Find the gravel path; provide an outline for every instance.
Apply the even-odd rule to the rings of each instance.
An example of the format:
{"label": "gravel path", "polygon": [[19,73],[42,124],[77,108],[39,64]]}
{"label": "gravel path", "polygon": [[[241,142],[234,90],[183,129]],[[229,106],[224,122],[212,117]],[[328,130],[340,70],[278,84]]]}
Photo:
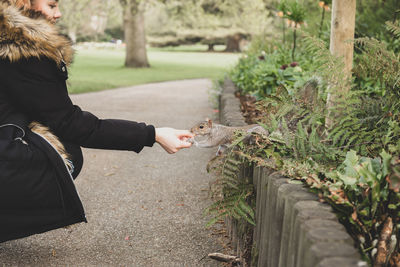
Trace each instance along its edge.
{"label": "gravel path", "polygon": [[[43,234],[0,244],[0,265],[7,266],[180,266],[219,266],[214,262],[205,257],[208,253],[218,251],[221,246],[215,236],[203,226],[208,220],[202,216],[202,210],[210,204],[208,197],[208,183],[212,178],[206,172],[205,167],[215,150],[191,148],[170,156],[156,143],[153,148],[145,148],[141,153],[84,149],[84,168],[76,183],[84,205],[89,223],[75,225],[67,229],[59,229]],[[212,108],[209,103],[207,90],[213,85],[207,79],[198,79],[145,85],[72,96],[74,103],[102,118],[117,118],[141,121],[161,127],[165,126],[184,129],[212,114]]]}

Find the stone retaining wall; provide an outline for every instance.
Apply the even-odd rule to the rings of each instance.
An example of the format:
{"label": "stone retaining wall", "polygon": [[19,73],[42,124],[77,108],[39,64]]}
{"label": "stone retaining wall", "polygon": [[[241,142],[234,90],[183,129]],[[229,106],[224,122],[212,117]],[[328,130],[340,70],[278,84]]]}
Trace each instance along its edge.
{"label": "stone retaining wall", "polygon": [[[288,179],[267,168],[256,167],[252,169],[242,167],[239,179],[249,179],[253,182],[256,195],[256,227],[246,225],[233,219],[227,219],[227,226],[233,246],[237,251],[237,255],[242,257],[250,249],[246,247],[246,236],[250,226],[253,234],[250,265],[262,267],[312,267],[316,266],[323,267],[343,267],[366,266],[364,262],[360,262],[360,256],[351,237],[346,231],[343,225],[339,223],[337,217],[328,204],[320,203],[316,195],[312,193],[304,186],[299,184],[290,184]],[[236,126],[242,126],[246,124],[240,109],[240,102],[234,95],[236,88],[232,81],[226,79],[224,85],[224,89],[220,97],[220,122],[225,125]]]}

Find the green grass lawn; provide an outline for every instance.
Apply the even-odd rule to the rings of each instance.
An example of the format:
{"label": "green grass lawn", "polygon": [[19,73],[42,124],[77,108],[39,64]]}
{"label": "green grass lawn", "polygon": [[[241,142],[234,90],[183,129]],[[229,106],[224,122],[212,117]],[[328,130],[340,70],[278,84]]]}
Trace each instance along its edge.
{"label": "green grass lawn", "polygon": [[75,61],[69,70],[70,74],[68,84],[70,93],[78,93],[94,91],[147,83],[175,80],[199,78],[207,78],[214,79],[222,77],[227,70],[237,62],[240,54],[198,52],[174,51],[163,49],[149,49],[148,55],[151,68],[141,69],[136,69],[124,68],[124,64],[125,54],[123,50],[117,49],[79,49],[76,54]]}
{"label": "green grass lawn", "polygon": [[[154,48],[150,47],[149,50],[150,51],[160,51],[187,52],[205,52],[209,49],[207,45],[197,44],[194,45],[182,45],[174,47],[172,47]],[[225,45],[215,45],[214,48],[214,50],[218,52],[222,52],[226,47]]]}

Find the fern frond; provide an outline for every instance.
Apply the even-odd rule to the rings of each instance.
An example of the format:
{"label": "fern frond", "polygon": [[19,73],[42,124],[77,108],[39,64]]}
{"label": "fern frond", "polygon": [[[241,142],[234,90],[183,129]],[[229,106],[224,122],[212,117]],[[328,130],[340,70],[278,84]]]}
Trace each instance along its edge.
{"label": "fern frond", "polygon": [[395,23],[388,21],[386,23],[386,29],[390,32],[394,34],[397,38],[400,38],[400,30],[399,21],[396,21]]}

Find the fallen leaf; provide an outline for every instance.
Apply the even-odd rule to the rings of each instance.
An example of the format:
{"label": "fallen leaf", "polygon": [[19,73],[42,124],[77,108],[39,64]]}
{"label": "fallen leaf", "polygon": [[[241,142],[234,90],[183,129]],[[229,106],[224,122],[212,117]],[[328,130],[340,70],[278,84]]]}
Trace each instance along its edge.
{"label": "fallen leaf", "polygon": [[157,168],[157,166],[149,164],[145,165],[144,166],[144,167],[155,168]]}
{"label": "fallen leaf", "polygon": [[125,237],[125,240],[129,240],[130,238],[129,234],[128,236]]}
{"label": "fallen leaf", "polygon": [[357,213],[358,212],[354,211],[351,216],[354,221],[357,221]]}

